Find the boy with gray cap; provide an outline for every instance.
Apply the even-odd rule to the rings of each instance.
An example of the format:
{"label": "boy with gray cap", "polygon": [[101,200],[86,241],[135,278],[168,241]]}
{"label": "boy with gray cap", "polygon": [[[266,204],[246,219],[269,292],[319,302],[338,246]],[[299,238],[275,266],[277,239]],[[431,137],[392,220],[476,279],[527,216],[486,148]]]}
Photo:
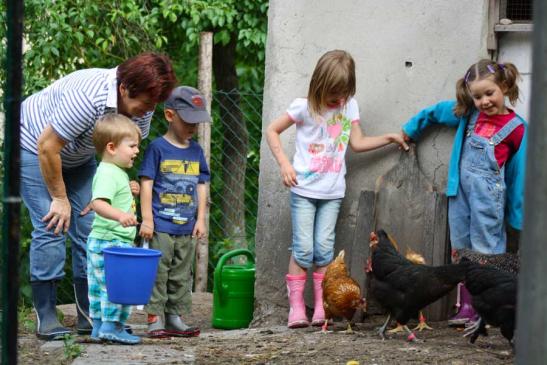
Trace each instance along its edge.
{"label": "boy with gray cap", "polygon": [[150,337],[164,337],[175,336],[186,337],[199,336],[200,328],[188,326],[179,315],[183,312],[189,313],[191,308],[192,270],[195,248],[195,239],[206,236],[205,210],[206,206],[206,184],[210,179],[210,175],[203,151],[199,144],[191,139],[196,131],[198,123],[212,122],[210,116],[206,109],[205,99],[198,90],[187,86],[181,86],[174,89],[164,105],[164,114],[168,124],[168,129],[165,135],[154,140],[147,147],[139,173],[141,181],[141,204],[142,222],[139,234],[144,239],[150,240],[150,248],[160,250],[162,254],[152,295],[144,310],[148,313],[148,333]]}

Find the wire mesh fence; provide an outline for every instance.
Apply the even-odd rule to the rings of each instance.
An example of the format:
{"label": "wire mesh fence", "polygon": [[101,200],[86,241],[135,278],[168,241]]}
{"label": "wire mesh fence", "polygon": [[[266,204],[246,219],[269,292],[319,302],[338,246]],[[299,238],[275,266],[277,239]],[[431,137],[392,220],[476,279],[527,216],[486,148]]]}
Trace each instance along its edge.
{"label": "wire mesh fence", "polygon": [[[245,247],[254,252],[254,239],[257,215],[259,157],[261,134],[262,94],[233,90],[229,92],[213,91],[212,110],[210,168],[211,172],[210,195],[209,260],[208,291],[212,290],[212,273],[220,256],[231,249]],[[23,206],[21,240],[20,272],[21,284],[21,303],[27,306],[31,305],[31,293],[29,279],[29,253],[32,227],[26,210]],[[139,164],[148,143],[166,132],[167,124],[163,116],[163,112],[158,110],[152,121],[150,135],[141,145],[141,151],[134,168],[129,171],[130,178],[136,179]],[[58,304],[74,303],[72,284],[70,242],[68,242],[65,269],[66,276],[61,282],[58,289]]]}
{"label": "wire mesh fence", "polygon": [[506,18],[510,19],[514,21],[531,21],[533,12],[533,0],[501,0],[501,18]]}

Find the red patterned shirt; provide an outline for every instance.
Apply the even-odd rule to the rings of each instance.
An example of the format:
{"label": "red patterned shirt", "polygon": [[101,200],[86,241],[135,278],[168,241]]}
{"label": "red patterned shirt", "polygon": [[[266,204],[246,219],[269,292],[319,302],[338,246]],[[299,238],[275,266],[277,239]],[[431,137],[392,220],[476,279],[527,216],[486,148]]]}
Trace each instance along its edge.
{"label": "red patterned shirt", "polygon": [[[476,134],[489,139],[494,135],[513,118],[515,117],[515,112],[511,110],[508,114],[502,114],[489,116],[481,112],[478,117],[475,127],[475,132]],[[516,128],[501,142],[495,147],[494,153],[499,166],[502,167],[509,158],[518,151],[524,134],[524,125],[521,124]]]}

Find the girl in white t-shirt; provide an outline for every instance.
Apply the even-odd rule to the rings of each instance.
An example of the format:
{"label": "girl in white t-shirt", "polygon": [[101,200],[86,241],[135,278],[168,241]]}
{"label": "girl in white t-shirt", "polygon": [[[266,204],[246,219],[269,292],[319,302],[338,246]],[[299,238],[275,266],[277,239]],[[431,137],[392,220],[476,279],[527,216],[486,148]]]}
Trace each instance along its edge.
{"label": "girl in white t-shirt", "polygon": [[[325,320],[322,298],[322,289],[321,285],[327,265],[332,261],[335,235],[335,227],[342,199],[345,192],[345,155],[348,144],[356,152],[369,151],[395,142],[408,149],[400,134],[395,133],[378,136],[365,136],[360,127],[358,104],[353,98],[356,89],[354,60],[348,52],[340,50],[334,50],[326,53],[319,59],[311,79],[307,98],[296,98],[285,113],[268,126],[266,133],[268,144],[280,167],[283,184],[291,189],[291,209],[293,236],[289,266],[286,278],[290,309],[288,319],[288,328],[305,327],[309,325],[305,310],[303,295],[307,270],[315,265],[315,270],[313,274],[315,303],[312,325],[321,326]],[[281,147],[280,134],[294,124],[296,125],[296,150],[292,165]]]}

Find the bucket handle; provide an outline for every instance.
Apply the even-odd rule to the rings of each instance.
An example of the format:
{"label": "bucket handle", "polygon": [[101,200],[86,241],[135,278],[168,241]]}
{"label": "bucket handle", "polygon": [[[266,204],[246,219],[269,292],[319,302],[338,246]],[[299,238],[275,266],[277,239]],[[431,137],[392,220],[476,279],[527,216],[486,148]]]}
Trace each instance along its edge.
{"label": "bucket handle", "polygon": [[255,264],[254,258],[252,254],[249,250],[245,249],[236,249],[231,251],[224,254],[220,259],[215,270],[214,275],[214,287],[217,288],[217,292],[219,296],[219,300],[221,300],[222,294],[223,289],[221,281],[221,275],[222,269],[226,261],[236,256],[243,255],[247,256],[247,263]]}

